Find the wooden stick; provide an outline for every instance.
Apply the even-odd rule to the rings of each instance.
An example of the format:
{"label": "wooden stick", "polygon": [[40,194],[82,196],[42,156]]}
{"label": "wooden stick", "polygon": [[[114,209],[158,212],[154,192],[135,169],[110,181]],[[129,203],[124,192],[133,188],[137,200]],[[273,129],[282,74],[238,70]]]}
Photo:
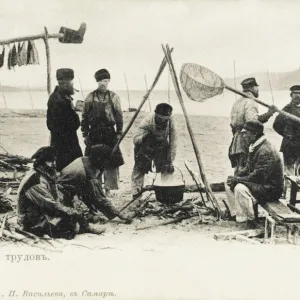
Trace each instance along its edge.
{"label": "wooden stick", "polygon": [[180,103],[183,111],[186,122],[186,123],[193,147],[196,157],[201,176],[203,182],[206,187],[207,191],[208,198],[211,200],[212,204],[216,211],[218,219],[219,218],[221,217],[221,211],[219,205],[212,192],[204,171],[203,165],[200,154],[191,125],[188,116],[183,100],[180,90],[178,81],[174,66],[171,57],[171,53],[167,44],[167,48],[167,51],[163,45],[162,44],[163,50],[164,52],[168,62],[170,71],[173,81],[174,86]]}
{"label": "wooden stick", "polygon": [[[148,92],[148,86],[147,82],[146,75],[144,75],[145,84],[146,88],[146,92]],[[148,98],[149,108],[150,113],[152,111],[150,99],[150,95]]]}
{"label": "wooden stick", "polygon": [[[16,38],[3,40],[0,40],[0,45],[5,45],[13,43],[26,41],[31,40],[44,39],[45,35],[43,33],[41,34],[28,36],[24,36]],[[49,33],[48,38],[57,38],[64,37],[64,34],[62,33],[58,33],[60,34],[50,34]]]}
{"label": "wooden stick", "polygon": [[50,95],[52,90],[51,87],[51,66],[50,49],[48,40],[50,37],[50,36],[46,27],[44,27],[44,34],[43,38],[45,45],[46,52],[47,66],[47,87],[48,95]]}
{"label": "wooden stick", "polygon": [[[112,152],[113,153],[117,150],[120,144],[128,132],[135,120],[144,104],[147,100],[150,94],[154,88],[167,63],[167,61],[165,57],[164,58],[161,64],[158,72],[152,85],[146,94],[143,98],[143,99],[132,118],[124,131],[122,135],[116,144]],[[174,49],[171,49],[171,53],[172,51]]]}
{"label": "wooden stick", "polygon": [[5,227],[7,217],[7,213],[6,213],[3,218],[0,231],[0,238],[2,238],[4,229]]}
{"label": "wooden stick", "polygon": [[126,76],[125,72],[124,74],[123,72],[125,81],[127,92],[128,101],[129,105],[129,110],[131,108],[130,99],[130,97],[129,90]]}
{"label": "wooden stick", "polygon": [[271,92],[272,100],[273,106],[274,104],[274,99],[273,92],[271,84],[269,77],[269,73],[267,70],[267,76],[269,84],[270,90]]}
{"label": "wooden stick", "polygon": [[[244,97],[252,99],[256,102],[265,107],[270,108],[270,105],[248,94],[231,87],[225,84],[224,83],[224,88],[225,88],[230,91],[240,95]],[[289,119],[294,121],[298,123],[300,123],[300,118],[295,116],[291,114],[281,110],[276,107],[275,106],[275,111]]]}
{"label": "wooden stick", "polygon": [[231,232],[219,233],[214,235],[214,238],[217,240],[226,240],[232,238],[233,238],[237,235],[241,235],[249,237],[255,237],[264,233],[264,230],[258,229],[253,229],[251,230],[235,231]]}

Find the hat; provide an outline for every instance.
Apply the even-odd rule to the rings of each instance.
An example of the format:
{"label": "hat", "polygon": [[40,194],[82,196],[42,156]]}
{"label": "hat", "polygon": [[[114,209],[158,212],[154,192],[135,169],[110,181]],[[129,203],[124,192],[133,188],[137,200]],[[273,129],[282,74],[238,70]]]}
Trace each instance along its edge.
{"label": "hat", "polygon": [[100,170],[103,167],[105,162],[110,160],[112,150],[109,146],[102,144],[98,144],[93,146],[92,145],[91,150],[89,156],[92,164],[99,168]]}
{"label": "hat", "polygon": [[62,69],[57,69],[56,73],[56,77],[58,81],[63,80],[73,80],[74,78],[74,71],[72,69],[66,68],[60,68]]}
{"label": "hat", "polygon": [[173,108],[172,107],[172,106],[166,103],[161,103],[156,106],[155,113],[161,116],[166,117],[170,117],[172,113]]}
{"label": "hat", "polygon": [[290,90],[291,92],[295,92],[300,93],[300,85],[295,85],[291,87]]}
{"label": "hat", "polygon": [[110,72],[109,74],[108,70],[104,69],[101,69],[97,71],[94,76],[97,82],[105,79],[109,79],[111,78],[110,76]]}
{"label": "hat", "polygon": [[257,83],[255,78],[253,77],[249,77],[251,78],[244,79],[241,83],[242,86],[245,90],[245,88],[249,88],[255,86],[260,86]]}
{"label": "hat", "polygon": [[248,131],[254,132],[255,133],[263,133],[264,129],[264,128],[263,124],[258,121],[256,121],[252,120],[254,121],[249,121],[245,123],[243,128]]}
{"label": "hat", "polygon": [[56,152],[54,147],[50,146],[44,146],[46,147],[42,147],[35,152],[32,157],[36,164],[43,164],[47,161],[54,161],[56,158]]}

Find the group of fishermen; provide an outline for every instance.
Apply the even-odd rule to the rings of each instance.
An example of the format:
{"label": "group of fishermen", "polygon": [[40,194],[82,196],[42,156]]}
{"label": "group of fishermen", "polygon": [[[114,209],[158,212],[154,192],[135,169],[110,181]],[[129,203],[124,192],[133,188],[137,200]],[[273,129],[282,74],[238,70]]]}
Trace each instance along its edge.
{"label": "group of fishermen", "polygon": [[[57,69],[56,76],[58,84],[48,100],[47,119],[47,126],[51,134],[51,146],[41,147],[32,157],[34,162],[32,170],[23,179],[20,186],[18,196],[18,223],[24,230],[39,235],[46,234],[53,237],[72,239],[77,233],[84,232],[100,234],[106,229],[99,224],[93,225],[95,219],[97,223],[102,223],[104,218],[97,218],[99,211],[109,220],[117,217],[129,224],[132,219],[132,214],[125,214],[117,210],[111,201],[112,191],[119,189],[119,167],[125,163],[119,147],[113,151],[123,132],[123,113],[118,95],[107,88],[110,81],[110,73],[105,69],[101,69],[95,73],[94,77],[98,85],[97,89],[86,96],[84,103],[81,122],[73,104],[74,85],[73,87],[74,72],[71,68]],[[152,161],[157,171],[163,175],[174,172],[173,162],[176,155],[176,143],[177,137],[174,122],[172,118],[172,107],[166,103],[161,103],[156,106],[155,112],[148,115],[142,121],[134,138],[134,155],[135,163],[132,174],[132,199],[138,199],[142,191],[145,174],[152,170]],[[80,126],[86,147],[83,155],[79,142],[77,131]],[[88,215],[77,208],[75,204],[77,200],[83,202],[89,209]]]}
{"label": "group of fishermen", "polygon": [[[73,238],[78,232],[86,232],[100,234],[106,229],[102,226],[95,226],[88,217],[74,206],[75,199],[84,203],[92,216],[96,216],[99,211],[109,220],[117,217],[127,223],[131,223],[132,217],[117,210],[111,201],[112,191],[119,189],[119,167],[125,163],[120,149],[115,147],[123,132],[123,115],[119,96],[108,89],[111,74],[105,69],[101,69],[95,73],[95,79],[99,87],[87,96],[84,102],[81,122],[72,102],[74,73],[73,69],[58,69],[56,73],[58,84],[49,99],[47,113],[47,126],[51,134],[51,146],[41,148],[31,157],[34,161],[33,170],[26,175],[19,188],[18,199],[19,224],[25,230],[38,235],[46,234],[54,237]],[[234,169],[234,175],[228,177],[226,184],[227,201],[232,219],[238,222],[248,222],[251,227],[257,218],[257,203],[262,205],[270,201],[277,201],[282,195],[284,188],[284,177],[283,166],[279,153],[264,136],[264,125],[277,110],[275,106],[270,106],[268,112],[260,115],[258,111],[258,105],[255,100],[259,95],[258,85],[254,77],[242,81],[243,92],[249,95],[236,100],[231,110],[231,127],[233,136],[229,151],[229,158]],[[172,106],[166,103],[161,103],[156,106],[155,112],[147,115],[142,121],[133,139],[134,147],[134,165],[131,182],[132,199],[137,199],[142,192],[145,174],[152,170],[154,162],[155,170],[163,176],[174,173],[173,162],[176,156],[177,136],[175,124],[172,115]],[[280,149],[283,153],[286,174],[294,174],[294,167],[300,156],[300,131],[297,124],[282,115],[277,115],[273,127],[284,138]],[[291,86],[291,101],[283,110],[300,118],[300,86]],[[80,125],[86,147],[83,155],[77,134]]]}
{"label": "group of fishermen", "polygon": [[[258,209],[258,204],[263,206],[268,202],[278,201],[285,194],[288,183],[284,181],[284,174],[289,175],[295,175],[295,169],[299,163],[300,153],[300,127],[295,121],[281,114],[277,115],[273,124],[274,130],[283,137],[280,150],[283,154],[283,163],[279,153],[271,143],[265,137],[263,123],[267,122],[277,110],[276,106],[271,105],[266,113],[260,115],[258,111],[258,105],[255,100],[259,95],[259,89],[255,78],[251,77],[244,80],[241,83],[244,92],[251,97],[242,97],[236,100],[231,111],[231,127],[233,135],[232,141],[229,150],[229,156],[231,164],[234,169],[234,175],[227,178],[227,185],[225,185],[228,206],[230,211],[232,220],[239,222],[246,222],[251,229],[257,225]],[[300,117],[300,85],[295,85],[290,88],[290,92],[291,101],[282,110],[295,116]]]}

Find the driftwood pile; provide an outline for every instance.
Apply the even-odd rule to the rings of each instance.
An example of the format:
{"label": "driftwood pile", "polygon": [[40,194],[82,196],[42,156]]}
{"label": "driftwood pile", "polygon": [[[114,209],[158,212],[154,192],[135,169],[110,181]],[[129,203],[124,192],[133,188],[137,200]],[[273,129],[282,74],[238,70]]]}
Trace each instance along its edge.
{"label": "driftwood pile", "polygon": [[192,198],[183,200],[180,203],[176,203],[172,205],[165,205],[155,200],[148,200],[143,203],[140,208],[137,209],[136,213],[136,217],[139,218],[150,216],[155,216],[163,222],[147,227],[138,228],[138,230],[146,229],[154,227],[177,223],[183,221],[181,220],[189,219],[193,217],[198,217],[200,222],[202,222],[204,216],[213,215],[215,211],[209,207],[204,207],[201,200]]}
{"label": "driftwood pile", "polygon": [[0,218],[0,241],[4,242],[12,242],[18,245],[25,245],[38,248],[43,249],[47,251],[57,252],[57,245],[58,241],[56,239],[55,241],[49,237],[45,236],[46,237],[39,237],[31,233],[27,232],[23,230],[13,221],[10,222],[10,219],[16,218],[16,214],[13,212],[9,212],[11,213],[2,214]]}

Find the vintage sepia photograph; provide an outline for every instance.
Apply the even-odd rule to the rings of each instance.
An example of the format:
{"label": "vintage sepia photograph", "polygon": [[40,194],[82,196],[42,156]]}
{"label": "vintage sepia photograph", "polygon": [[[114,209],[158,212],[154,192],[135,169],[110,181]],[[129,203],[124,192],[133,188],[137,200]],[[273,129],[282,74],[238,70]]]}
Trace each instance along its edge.
{"label": "vintage sepia photograph", "polygon": [[275,0],[52,0],[0,0],[0,264],[1,268],[0,300],[107,299],[234,300],[299,299],[297,276],[300,248],[299,230],[300,226],[300,131],[300,2]]}

